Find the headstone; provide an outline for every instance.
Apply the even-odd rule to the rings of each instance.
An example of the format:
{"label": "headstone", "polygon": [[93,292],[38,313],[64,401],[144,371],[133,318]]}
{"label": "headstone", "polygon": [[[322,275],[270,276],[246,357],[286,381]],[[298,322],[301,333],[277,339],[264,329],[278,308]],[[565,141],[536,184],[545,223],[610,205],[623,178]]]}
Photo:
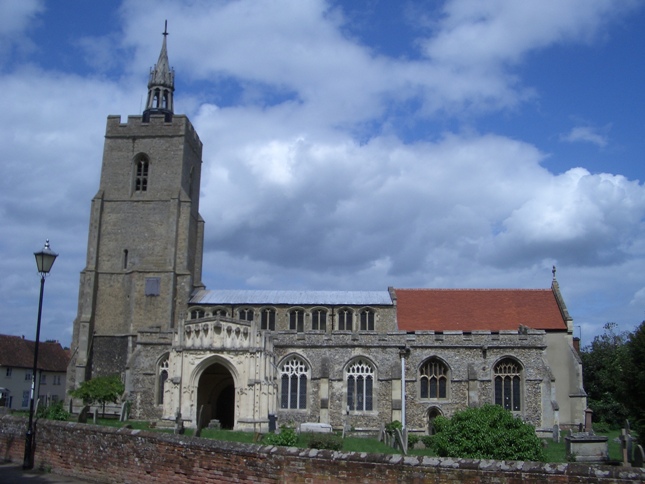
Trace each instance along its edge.
{"label": "headstone", "polygon": [[593,410],[589,408],[588,407],[585,411],[585,432],[591,433],[592,431],[592,420]]}
{"label": "headstone", "polygon": [[299,430],[302,434],[304,432],[321,433],[332,433],[332,427],[330,424],[313,422],[300,423]]}
{"label": "headstone", "polygon": [[205,410],[204,404],[199,407],[197,418],[196,427],[195,434],[193,434],[197,437],[201,437],[201,432],[204,426]]}
{"label": "headstone", "polygon": [[40,398],[36,399],[34,410],[34,414],[33,415],[37,417],[38,413],[38,410],[40,402]]}
{"label": "headstone", "polygon": [[175,423],[174,434],[184,434],[185,430],[182,417],[180,412],[179,409],[176,413],[175,419]]}
{"label": "headstone", "polygon": [[95,408],[92,414],[93,418],[93,423],[96,424],[97,424],[98,408],[99,407]]}
{"label": "headstone", "polygon": [[555,424],[553,427],[553,442],[555,443],[559,443],[560,441],[560,429],[558,424]]}
{"label": "headstone", "polygon": [[120,414],[119,421],[123,422],[128,420],[129,414],[128,416],[129,411],[128,413],[129,406],[127,400],[122,403]]}
{"label": "headstone", "polygon": [[79,423],[87,423],[87,419],[90,408],[90,406],[89,405],[85,405],[79,414],[77,421]]}
{"label": "headstone", "polygon": [[407,453],[407,439],[404,439],[401,429],[395,427],[394,432],[394,439],[395,447],[400,449],[403,454],[406,455]]}
{"label": "headstone", "polygon": [[629,427],[629,423],[627,420],[626,423],[625,428],[622,429],[620,437],[621,445],[622,448],[623,466],[631,466],[632,460],[632,455],[633,439],[630,434]]}
{"label": "headstone", "polygon": [[637,467],[642,468],[644,464],[645,458],[645,453],[642,446],[641,445],[637,445],[634,452],[634,456],[632,464],[633,467]]}

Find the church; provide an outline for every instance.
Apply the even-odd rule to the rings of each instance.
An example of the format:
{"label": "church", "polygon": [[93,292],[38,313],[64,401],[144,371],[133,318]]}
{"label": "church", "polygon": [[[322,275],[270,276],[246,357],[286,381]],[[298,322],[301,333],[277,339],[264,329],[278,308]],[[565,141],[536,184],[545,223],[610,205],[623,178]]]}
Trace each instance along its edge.
{"label": "church", "polygon": [[187,116],[174,113],[174,72],[168,62],[166,33],[158,61],[150,73],[145,111],[122,122],[121,116],[108,116],[99,189],[91,203],[86,267],[81,271],[78,310],[73,329],[72,356],[66,377],[69,390],[94,377],[117,374],[123,379],[133,419],[182,420],[190,428],[217,419],[223,428],[264,432],[274,425],[319,422],[366,432],[378,430],[383,423],[399,420],[411,431],[433,433],[433,418],[485,403],[499,404],[536,427],[538,434],[550,435],[555,425],[565,428],[583,423],[586,404],[580,359],[574,346],[572,321],[560,292],[554,269],[546,289],[414,289],[389,287],[379,291],[208,290],[202,281],[204,222],[199,212],[202,142]]}

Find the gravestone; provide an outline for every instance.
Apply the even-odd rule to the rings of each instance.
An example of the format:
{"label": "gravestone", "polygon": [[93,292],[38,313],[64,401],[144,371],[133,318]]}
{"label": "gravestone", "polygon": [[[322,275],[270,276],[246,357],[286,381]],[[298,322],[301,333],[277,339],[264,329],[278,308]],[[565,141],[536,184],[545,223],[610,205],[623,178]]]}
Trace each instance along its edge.
{"label": "gravestone", "polygon": [[127,401],[124,401],[122,404],[120,414],[119,421],[123,422],[129,419],[129,405]]}
{"label": "gravestone", "polygon": [[643,467],[643,466],[645,459],[645,453],[642,446],[641,445],[637,445],[635,449],[634,456],[632,463],[633,468],[634,467]]}
{"label": "gravestone", "polygon": [[319,433],[332,433],[332,427],[330,424],[314,422],[306,422],[300,424],[299,429],[300,433],[306,432]]}
{"label": "gravestone", "polygon": [[558,443],[560,442],[560,428],[558,424],[555,424],[553,427],[553,442]]}
{"label": "gravestone", "polygon": [[176,413],[175,420],[174,434],[184,434],[185,430],[182,417],[180,412],[179,409]]}
{"label": "gravestone", "polygon": [[85,405],[82,409],[78,416],[77,421],[79,423],[87,423],[87,419],[89,411],[90,411],[90,407],[89,405]]}

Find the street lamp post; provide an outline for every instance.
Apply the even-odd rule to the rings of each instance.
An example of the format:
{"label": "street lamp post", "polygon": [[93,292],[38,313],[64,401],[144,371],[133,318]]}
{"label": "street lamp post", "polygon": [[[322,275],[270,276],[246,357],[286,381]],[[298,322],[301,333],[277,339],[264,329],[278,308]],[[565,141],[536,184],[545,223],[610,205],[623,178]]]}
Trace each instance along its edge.
{"label": "street lamp post", "polygon": [[23,469],[29,469],[33,468],[33,435],[34,437],[33,426],[34,402],[35,396],[40,332],[43,297],[45,278],[49,273],[58,254],[55,253],[50,249],[49,240],[47,240],[43,249],[39,252],[34,253],[37,265],[38,272],[41,276],[36,335],[32,376],[30,405],[28,426],[26,434]]}

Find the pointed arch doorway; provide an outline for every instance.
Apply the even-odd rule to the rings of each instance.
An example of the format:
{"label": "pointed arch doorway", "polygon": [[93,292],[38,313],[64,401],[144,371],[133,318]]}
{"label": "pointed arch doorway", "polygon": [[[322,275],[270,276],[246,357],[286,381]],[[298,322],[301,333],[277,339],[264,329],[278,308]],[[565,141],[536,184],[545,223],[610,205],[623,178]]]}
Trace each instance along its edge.
{"label": "pointed arch doorway", "polygon": [[199,379],[197,408],[198,410],[204,406],[204,425],[208,425],[209,420],[218,419],[222,429],[233,429],[235,425],[235,382],[232,374],[225,366],[220,363],[214,363],[204,370]]}

